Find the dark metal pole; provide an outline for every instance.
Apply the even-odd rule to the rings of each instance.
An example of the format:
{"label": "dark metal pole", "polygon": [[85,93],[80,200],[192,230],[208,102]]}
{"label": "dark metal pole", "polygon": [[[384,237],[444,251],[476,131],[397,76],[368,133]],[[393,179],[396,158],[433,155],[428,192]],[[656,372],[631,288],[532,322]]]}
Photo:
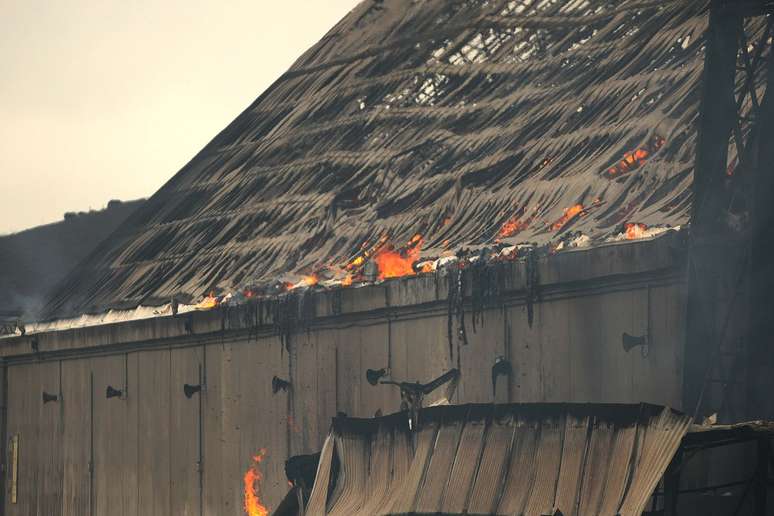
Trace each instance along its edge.
{"label": "dark metal pole", "polygon": [[682,448],[679,448],[669,465],[664,475],[664,516],[676,516],[678,507],[679,487],[681,468],[682,468],[683,454]]}
{"label": "dark metal pole", "polygon": [[753,514],[757,516],[766,516],[768,481],[769,458],[770,452],[770,443],[768,437],[760,437],[757,443],[757,461],[754,490],[754,509]]}
{"label": "dark metal pole", "polygon": [[719,276],[728,272],[722,263],[726,253],[713,249],[721,240],[721,219],[727,203],[724,181],[727,165],[729,140],[737,118],[734,94],[738,38],[742,18],[727,11],[723,12],[723,1],[713,0],[710,9],[698,128],[697,154],[695,160],[693,188],[693,207],[689,249],[687,339],[685,353],[684,394],[684,410],[703,414],[700,400],[704,406],[713,407],[715,402],[703,393],[713,353],[717,345],[717,329],[713,327],[716,318]]}
{"label": "dark metal pole", "polygon": [[767,89],[759,110],[753,136],[751,156],[749,162],[754,175],[751,242],[750,315],[748,341],[749,352],[748,403],[748,417],[752,419],[766,419],[774,417],[774,403],[770,398],[774,365],[772,340],[774,336],[774,319],[771,315],[774,286],[774,58],[769,54],[768,61]]}
{"label": "dark metal pole", "polygon": [[724,9],[722,0],[712,0],[709,15],[709,25],[706,35],[706,48],[699,117],[698,134],[693,186],[694,192],[691,226],[692,234],[698,237],[710,236],[716,233],[718,220],[723,207],[723,185],[727,165],[729,140],[737,118],[736,102],[734,97],[738,40],[742,19],[730,10]]}

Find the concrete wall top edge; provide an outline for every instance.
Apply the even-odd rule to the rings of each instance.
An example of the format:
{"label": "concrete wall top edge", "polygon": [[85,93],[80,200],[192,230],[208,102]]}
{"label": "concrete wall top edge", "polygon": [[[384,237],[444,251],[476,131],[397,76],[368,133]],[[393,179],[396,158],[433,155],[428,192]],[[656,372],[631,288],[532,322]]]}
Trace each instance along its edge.
{"label": "concrete wall top edge", "polygon": [[[281,332],[290,325],[308,325],[322,321],[346,317],[384,316],[385,312],[416,312],[441,308],[448,303],[448,281],[445,275],[437,273],[396,279],[357,288],[308,291],[275,299],[260,301],[234,307],[220,307],[212,310],[71,329],[3,339],[0,343],[0,358],[10,359],[56,352],[70,352],[81,349],[102,348],[171,339],[190,340],[192,335],[204,338],[228,332],[261,331]],[[671,231],[657,238],[623,242],[567,251],[539,258],[536,265],[538,286],[543,290],[572,290],[583,291],[617,278],[635,282],[641,277],[656,274],[681,277],[680,266],[683,262],[683,246],[680,232]],[[523,300],[529,279],[528,265],[523,260],[492,265],[500,294],[505,302]],[[471,296],[472,288],[469,280],[465,286],[465,297]]]}

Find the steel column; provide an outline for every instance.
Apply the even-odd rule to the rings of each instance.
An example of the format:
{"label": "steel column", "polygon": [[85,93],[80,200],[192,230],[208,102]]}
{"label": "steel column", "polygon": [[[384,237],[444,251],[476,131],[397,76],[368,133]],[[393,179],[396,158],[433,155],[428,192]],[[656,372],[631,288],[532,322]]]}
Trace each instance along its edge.
{"label": "steel column", "polygon": [[715,327],[718,278],[726,272],[723,266],[724,253],[718,252],[712,242],[717,243],[721,217],[727,202],[724,181],[727,165],[729,140],[736,122],[735,82],[738,39],[742,18],[729,12],[721,0],[712,0],[706,43],[705,65],[699,119],[698,136],[693,185],[693,207],[689,251],[687,337],[685,356],[684,389],[683,398],[685,410],[700,416],[705,412],[701,405],[713,405],[704,391],[709,369],[712,365],[712,358],[718,346],[718,332]]}

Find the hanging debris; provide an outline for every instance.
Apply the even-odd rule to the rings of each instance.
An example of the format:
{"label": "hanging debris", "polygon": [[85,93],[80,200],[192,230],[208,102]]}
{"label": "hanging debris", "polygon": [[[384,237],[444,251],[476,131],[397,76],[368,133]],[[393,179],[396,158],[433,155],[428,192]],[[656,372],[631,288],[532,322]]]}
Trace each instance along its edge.
{"label": "hanging debris", "polygon": [[467,345],[467,336],[465,327],[464,312],[464,298],[466,289],[465,282],[465,270],[459,266],[459,263],[453,263],[447,268],[448,296],[447,325],[447,332],[449,344],[450,356],[453,359],[453,351],[455,342],[460,342],[464,345]]}
{"label": "hanging debris", "polygon": [[534,305],[538,299],[539,278],[538,277],[537,254],[534,248],[527,250],[526,259],[526,287],[525,298],[527,310],[528,322],[529,327],[531,328],[533,324],[534,314]]}

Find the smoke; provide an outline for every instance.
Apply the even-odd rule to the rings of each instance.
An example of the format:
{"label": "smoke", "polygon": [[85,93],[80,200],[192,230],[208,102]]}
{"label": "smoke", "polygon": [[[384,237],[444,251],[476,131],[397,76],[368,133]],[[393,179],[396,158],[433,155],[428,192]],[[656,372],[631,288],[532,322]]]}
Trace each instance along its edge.
{"label": "smoke", "polygon": [[[40,316],[45,300],[43,296],[32,296],[12,290],[9,295],[10,302],[0,302],[0,314],[11,316],[14,318],[19,318],[25,321],[34,321]],[[1,286],[0,293],[4,290]]]}
{"label": "smoke", "polygon": [[14,234],[0,237],[0,314],[21,316],[26,322],[39,319],[51,293],[67,274],[140,205],[143,201],[122,202],[111,202],[106,210],[70,215],[60,222],[35,228]]}

